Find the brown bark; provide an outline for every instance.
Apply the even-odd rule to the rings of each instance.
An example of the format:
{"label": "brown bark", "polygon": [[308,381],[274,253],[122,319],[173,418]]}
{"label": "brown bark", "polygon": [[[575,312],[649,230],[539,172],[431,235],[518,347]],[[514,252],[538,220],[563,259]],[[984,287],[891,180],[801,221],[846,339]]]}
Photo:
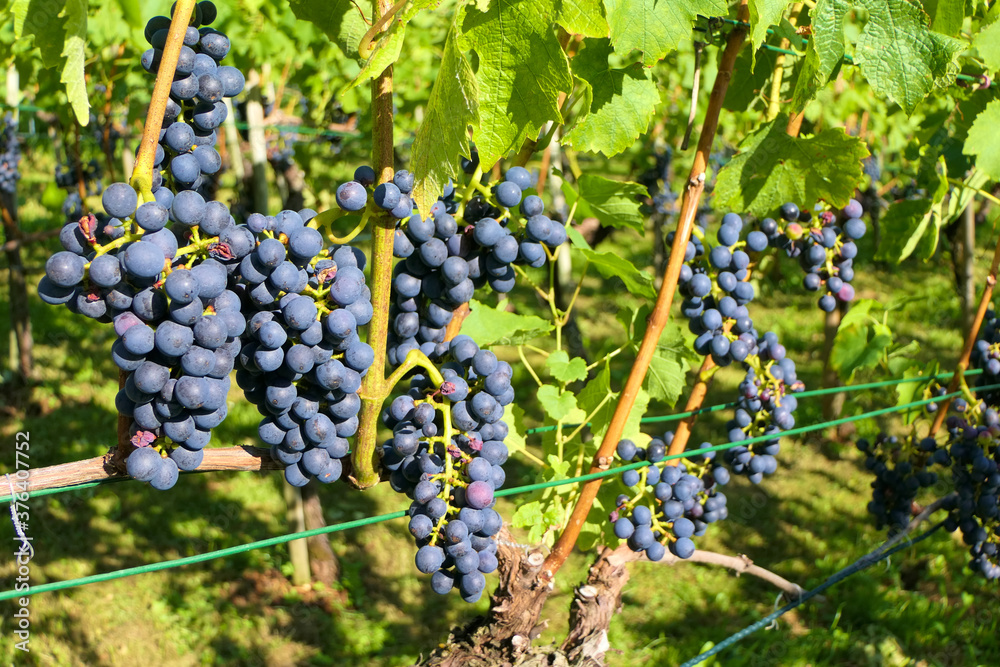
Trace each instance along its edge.
{"label": "brown bark", "polygon": [[[30,470],[33,491],[54,488],[60,488],[112,478],[124,478],[124,461],[119,465],[116,456],[117,448],[112,448],[107,455],[78,461]],[[268,471],[283,470],[284,466],[270,458],[268,449],[245,446],[206,449],[203,461],[197,472],[220,471]]]}
{"label": "brown bark", "polygon": [[586,584],[577,588],[570,609],[570,632],[561,647],[572,665],[599,666],[604,665],[604,656],[610,645],[607,638],[611,617],[622,608],[622,592],[629,579],[628,561],[612,558],[616,550],[605,547],[590,569]]}
{"label": "brown bark", "polygon": [[541,631],[535,611],[549,594],[552,586],[539,583],[538,575],[544,560],[543,554],[537,550],[527,552],[514,544],[511,534],[504,527],[498,535],[499,585],[492,599],[491,611],[489,617],[478,617],[465,627],[453,631],[447,642],[418,664],[429,667],[494,667],[498,665],[525,664],[531,642]]}

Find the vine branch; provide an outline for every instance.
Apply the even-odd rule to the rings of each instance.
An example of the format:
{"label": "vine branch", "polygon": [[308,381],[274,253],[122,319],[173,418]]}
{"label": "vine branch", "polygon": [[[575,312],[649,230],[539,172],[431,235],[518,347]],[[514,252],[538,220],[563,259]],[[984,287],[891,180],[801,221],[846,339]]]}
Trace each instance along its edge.
{"label": "vine branch", "polygon": [[155,80],[153,91],[144,126],[138,154],[129,183],[147,200],[152,200],[152,179],[155,157],[164,116],[179,56],[188,25],[195,6],[195,0],[177,0]]}
{"label": "vine branch", "polygon": [[[961,357],[956,365],[955,372],[949,384],[948,394],[955,392],[964,383],[964,373],[968,368],[972,351],[977,340],[979,331],[984,320],[986,312],[990,307],[993,291],[996,284],[998,268],[1000,268],[1000,237],[998,237],[990,270],[985,280],[983,291],[976,314],[967,336]],[[930,429],[928,435],[933,437],[943,424],[949,407],[953,399],[949,397],[941,404]]]}
{"label": "vine branch", "polygon": [[[684,261],[684,249],[689,241],[696,213],[704,189],[708,156],[715,138],[723,102],[733,71],[735,61],[746,37],[746,29],[738,25],[729,35],[711,95],[689,178],[685,190],[671,254],[654,310],[651,316],[635,361],[620,396],[608,430],[592,462],[591,472],[596,472],[607,468],[647,372],[661,334],[670,317],[670,311],[676,291],[681,267]],[[549,582],[568,557],[575,544],[601,484],[601,479],[586,482],[581,490],[579,499],[563,531],[546,560],[540,576]],[[747,1],[742,1],[738,12],[742,21],[747,17]]]}

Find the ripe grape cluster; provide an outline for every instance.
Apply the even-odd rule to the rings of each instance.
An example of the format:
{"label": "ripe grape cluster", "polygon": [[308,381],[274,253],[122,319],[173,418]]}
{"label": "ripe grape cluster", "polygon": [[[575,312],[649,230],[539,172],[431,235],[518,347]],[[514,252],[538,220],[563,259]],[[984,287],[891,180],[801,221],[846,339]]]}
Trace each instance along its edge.
{"label": "ripe grape cluster", "polygon": [[477,601],[485,587],[484,575],[497,569],[495,536],[502,527],[502,519],[494,509],[494,493],[506,482],[502,465],[509,455],[504,440],[509,430],[502,418],[505,406],[513,402],[512,368],[488,350],[481,350],[469,336],[459,335],[444,346],[448,349],[441,356],[441,382],[437,382],[426,373],[412,376],[408,393],[395,397],[382,419],[394,431],[391,439],[382,447],[382,464],[390,473],[390,486],[411,498],[409,530],[417,542],[416,568],[431,577],[432,588],[441,595],[456,587],[467,602]]}
{"label": "ripe grape cluster", "polygon": [[[103,191],[102,202],[107,219],[89,215],[63,226],[60,237],[64,250],[50,257],[37,292],[49,304],[65,304],[71,311],[105,322],[113,322],[118,337],[112,348],[112,359],[128,376],[115,401],[119,412],[132,419],[132,441],[137,447],[125,462],[130,475],[163,490],[176,483],[178,470],[192,470],[199,466],[213,429],[226,417],[229,375],[243,346],[241,339],[247,328],[243,305],[246,286],[238,269],[256,247],[260,231],[236,224],[224,203],[206,200],[193,189],[197,180],[173,178],[164,183],[158,169],[154,171],[153,197],[142,197],[128,183],[114,183]],[[199,47],[199,58],[220,59],[229,48],[226,37],[210,29],[191,27],[185,39],[190,59],[196,58],[191,46]],[[171,144],[172,128],[185,125],[168,109],[156,167],[168,169],[163,144],[175,146],[176,156],[190,153],[193,140],[187,146]],[[156,16],[145,28],[155,50],[161,47],[170,19]],[[214,18],[215,6],[203,1],[196,12],[207,23]],[[203,138],[214,143],[214,133],[201,128]],[[166,458],[151,446],[161,439]],[[228,79],[244,80],[238,71]],[[199,106],[189,109],[197,119]]]}
{"label": "ripe grape cluster", "polygon": [[[989,579],[1000,579],[1000,416],[997,390],[986,388],[1000,381],[997,357],[1000,349],[1000,322],[993,311],[989,309],[971,356],[972,366],[982,370],[975,399],[955,398],[950,405],[951,412],[944,421],[946,432],[943,444],[939,438],[912,435],[902,438],[881,433],[872,444],[862,438],[857,443],[858,449],[867,455],[865,466],[874,473],[872,500],[868,506],[879,528],[886,524],[893,533],[906,526],[917,508],[916,499],[920,489],[937,485],[940,476],[950,472],[950,485],[955,491],[945,508],[950,512],[945,524],[948,531],[960,530],[964,541],[970,550],[970,569]],[[929,386],[923,391],[928,398],[945,395],[945,388]],[[934,414],[941,408],[935,401],[926,406],[927,414]]]}
{"label": "ripe grape cluster", "polygon": [[715,459],[714,452],[675,463],[663,461],[675,434],[668,432],[661,438],[653,438],[646,448],[638,447],[632,440],[621,440],[617,446],[617,454],[624,462],[647,461],[647,466],[625,471],[620,479],[632,493],[619,495],[609,517],[615,536],[626,541],[633,551],[644,552],[651,561],[660,561],[668,549],[674,556],[685,559],[690,557],[696,549],[692,538],[704,535],[709,524],[727,518],[728,514],[726,495],[719,489],[730,481],[729,471]]}
{"label": "ripe grape cluster", "polygon": [[351,246],[326,246],[320,232],[306,225],[311,216],[285,210],[273,218],[253,213],[246,223],[258,242],[242,260],[235,274],[252,315],[248,323],[237,362],[237,383],[263,416],[258,428],[261,439],[271,447],[271,457],[285,465],[285,479],[294,486],[304,486],[314,477],[325,483],[339,479],[351,444],[346,440],[357,432],[361,402],[358,392],[364,377],[374,360],[374,350],[359,338],[358,327],[368,324],[372,316],[371,295],[364,278],[365,255]]}
{"label": "ripe grape cluster", "polygon": [[15,193],[17,181],[20,179],[19,164],[21,157],[20,141],[17,135],[17,124],[12,115],[8,113],[4,115],[3,124],[0,128],[0,192]]}
{"label": "ripe grape cluster", "polygon": [[854,276],[853,261],[858,251],[856,241],[864,236],[867,227],[861,217],[864,213],[862,206],[857,200],[851,199],[841,212],[840,224],[835,213],[831,211],[821,211],[814,215],[791,202],[782,205],[780,212],[781,222],[768,218],[763,219],[759,226],[770,244],[785,251],[789,257],[797,258],[805,274],[802,284],[808,291],[822,292],[817,304],[824,312],[832,312],[839,302],[847,303],[855,297],[855,291],[852,282]]}
{"label": "ripe grape cluster", "polygon": [[353,179],[337,189],[337,202],[347,212],[362,211],[371,195],[375,204],[399,220],[394,238],[394,255],[403,260],[396,265],[393,276],[394,301],[390,314],[392,325],[388,350],[389,364],[401,363],[411,349],[419,349],[433,360],[446,353],[446,330],[456,309],[472,299],[476,290],[487,285],[497,293],[508,293],[515,285],[514,263],[540,267],[546,262],[546,246],[552,250],[567,240],[565,227],[544,214],[544,205],[540,197],[530,193],[532,177],[523,167],[512,167],[491,190],[479,183],[474,161],[465,164],[471,177],[469,198],[463,201],[450,182],[425,218],[414,210],[410,196],[414,177],[407,171],[397,171],[392,182],[378,185],[369,193],[376,176],[370,167],[359,167]]}
{"label": "ripe grape cluster", "polygon": [[697,337],[694,344],[695,352],[710,357],[717,366],[727,366],[735,362],[743,365],[745,376],[739,387],[738,405],[734,417],[727,425],[727,436],[730,444],[762,436],[775,435],[773,439],[733,447],[725,451],[724,459],[733,473],[745,475],[755,484],[776,470],[775,454],[779,451],[778,433],[793,427],[797,401],[792,394],[804,389],[803,383],[798,380],[794,361],[787,357],[785,349],[774,332],[758,333],[750,316],[748,306],[754,298],[753,286],[748,282],[751,257],[747,251],[758,253],[768,249],[769,243],[764,232],[747,230],[740,215],[729,213],[724,216],[716,235],[716,244],[706,253],[703,230],[699,227],[685,250],[686,261],[679,276],[680,291],[685,298],[681,307],[691,330]]}
{"label": "ripe grape cluster", "polygon": [[[228,36],[207,26],[216,18],[216,7],[206,0],[197,4],[193,21],[186,31],[164,116],[163,126],[156,155],[153,187],[155,192],[164,180],[170,183],[173,191],[194,190],[203,192],[213,176],[222,168],[222,158],[214,147],[217,142],[217,130],[226,119],[228,112],[224,99],[238,95],[245,87],[245,77],[238,68],[219,64],[231,49]],[[144,35],[152,47],[142,54],[141,62],[144,69],[154,75],[158,70],[170,24],[169,17],[156,16],[147,23]]]}

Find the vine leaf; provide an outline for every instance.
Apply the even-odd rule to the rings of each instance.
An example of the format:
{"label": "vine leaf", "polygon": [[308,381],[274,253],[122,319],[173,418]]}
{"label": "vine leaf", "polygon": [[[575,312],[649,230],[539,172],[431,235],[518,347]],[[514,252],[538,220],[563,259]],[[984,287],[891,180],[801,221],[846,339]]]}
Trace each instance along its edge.
{"label": "vine leaf", "polygon": [[[591,429],[595,442],[599,443],[607,432],[613,415],[618,394],[610,390],[610,368],[606,363],[604,368],[587,384],[577,397],[578,404],[587,415],[591,415]],[[624,439],[631,439],[638,445],[645,445],[650,440],[649,436],[642,433],[639,428],[640,420],[645,413],[650,397],[644,390],[639,390],[621,436]],[[608,400],[601,407],[601,403],[607,396]]]}
{"label": "vine leaf", "polygon": [[546,366],[549,370],[553,378],[560,382],[567,383],[585,379],[587,376],[587,367],[584,359],[577,357],[570,359],[568,353],[564,350],[558,350],[550,354],[546,361]]}
{"label": "vine leaf", "polygon": [[482,347],[499,344],[514,345],[525,342],[549,332],[554,326],[546,320],[532,315],[521,315],[488,306],[473,299],[469,304],[471,312],[463,324],[463,332],[470,336]]}
{"label": "vine leaf", "polygon": [[584,249],[579,251],[605,278],[617,278],[621,279],[629,293],[643,299],[654,300],[657,295],[653,277],[646,272],[638,269],[626,259],[611,251],[600,252],[593,250]]}
{"label": "vine leaf", "polygon": [[528,137],[534,138],[547,121],[562,122],[558,98],[560,92],[569,92],[573,86],[567,58],[554,32],[550,28],[554,14],[552,0],[494,0],[484,12],[467,6],[462,17],[462,48],[475,50],[479,61],[476,77],[479,90],[479,119],[474,134],[482,168],[489,169],[502,157],[519,148]]}
{"label": "vine leaf", "polygon": [[966,0],[922,0],[922,6],[931,19],[931,27],[937,32],[952,36],[957,36],[962,28],[966,13]]}
{"label": "vine leaf", "polygon": [[290,7],[298,19],[312,22],[327,35],[329,39],[337,45],[346,56],[355,59],[359,59],[358,48],[361,40],[369,29],[353,0],[289,0]]}
{"label": "vine leaf", "polygon": [[618,181],[587,173],[579,177],[576,191],[568,182],[563,181],[562,190],[569,206],[577,205],[576,218],[581,219],[587,217],[597,217],[603,225],[619,228],[630,228],[642,233],[645,223],[639,199],[648,195],[646,188],[638,183]]}
{"label": "vine leaf", "polygon": [[604,0],[611,39],[616,51],[624,55],[635,49],[642,52],[644,66],[650,67],[676,49],[678,45],[691,39],[692,27],[697,16],[725,16],[728,12],[727,3],[721,0]]}
{"label": "vine leaf", "polygon": [[871,317],[870,312],[874,307],[882,308],[881,304],[874,300],[864,299],[855,303],[842,321],[835,338],[830,357],[830,364],[846,382],[852,380],[857,370],[876,366],[884,353],[892,343],[893,337],[889,327]]}
{"label": "vine leaf", "polygon": [[478,91],[474,74],[470,64],[458,48],[456,31],[453,26],[446,40],[439,71],[428,101],[423,121],[417,130],[414,142],[412,161],[415,179],[413,198],[418,210],[426,216],[447,180],[457,176],[455,155],[471,157],[468,136],[468,127],[478,124]]}
{"label": "vine leaf", "polygon": [[820,74],[830,71],[844,54],[843,19],[854,5],[867,9],[868,19],[855,45],[854,59],[873,89],[880,95],[899,104],[910,115],[921,100],[935,88],[950,85],[957,72],[956,56],[966,48],[966,42],[931,30],[927,24],[927,16],[918,4],[905,0],[859,0],[855,2],[840,0],[819,0],[813,14],[814,42],[819,56]]}
{"label": "vine leaf", "polygon": [[749,31],[750,51],[752,60],[755,64],[756,52],[767,36],[767,31],[770,26],[778,24],[786,7],[791,0],[749,0],[748,5],[750,27]]}
{"label": "vine leaf", "polygon": [[557,22],[571,34],[578,34],[587,37],[607,37],[609,33],[609,28],[604,7],[602,0],[558,0],[558,13]]}
{"label": "vine leaf", "polygon": [[89,121],[89,101],[86,91],[84,67],[87,25],[87,0],[58,0],[44,3],[28,0],[14,0],[11,6],[14,23],[14,34],[17,40],[33,36],[34,44],[40,51],[43,66],[48,69],[61,65],[60,82],[64,84],[70,105],[80,125],[86,126]]}
{"label": "vine leaf", "polygon": [[586,418],[586,414],[578,407],[576,398],[572,392],[560,392],[558,388],[552,385],[542,385],[537,392],[537,398],[547,416],[554,421],[566,420],[579,421]]}
{"label": "vine leaf", "polygon": [[963,149],[963,153],[976,156],[976,167],[994,179],[1000,178],[1000,142],[997,135],[996,129],[1000,120],[1000,100],[994,100],[978,115],[969,130]]}
{"label": "vine leaf", "polygon": [[502,419],[506,424],[508,428],[508,433],[504,440],[510,454],[526,449],[526,439],[524,434],[521,429],[524,422],[524,410],[518,404],[512,404],[504,410]]}
{"label": "vine leaf", "polygon": [[807,206],[821,199],[835,208],[847,204],[863,177],[862,160],[870,154],[861,139],[847,135],[842,128],[827,129],[811,137],[791,137],[785,131],[788,117],[782,114],[773,121],[759,127],[742,142],[739,153],[720,170],[717,180],[714,204],[716,208],[744,212],[760,217],[771,213],[786,201],[800,202]]}
{"label": "vine leaf", "polygon": [[976,48],[988,71],[994,72],[1000,69],[1000,20],[991,24],[980,31],[973,40],[973,44]]}
{"label": "vine leaf", "polygon": [[929,199],[918,199],[898,201],[891,205],[881,221],[883,232],[882,241],[875,258],[881,261],[901,262],[912,254],[929,227],[933,212],[934,202]]}
{"label": "vine leaf", "polygon": [[601,153],[610,157],[627,150],[646,130],[660,100],[660,96],[651,71],[635,63],[623,69],[612,68],[607,60],[613,53],[609,39],[587,40],[583,50],[573,58],[573,73],[582,81],[585,92],[585,112],[564,137],[564,142],[580,150]]}

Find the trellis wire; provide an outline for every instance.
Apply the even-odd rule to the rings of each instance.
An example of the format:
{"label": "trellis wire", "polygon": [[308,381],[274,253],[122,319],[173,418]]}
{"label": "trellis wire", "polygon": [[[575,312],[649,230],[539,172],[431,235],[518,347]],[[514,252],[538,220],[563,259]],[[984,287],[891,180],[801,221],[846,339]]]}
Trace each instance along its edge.
{"label": "trellis wire", "polygon": [[745,628],[721,641],[710,649],[683,663],[680,667],[696,667],[708,658],[721,652],[755,632],[769,625],[779,617],[803,604],[808,600],[847,578],[896,553],[928,538],[944,526],[943,520],[915,538],[882,553],[883,545],[862,557],[849,566],[831,576],[819,586],[804,593],[801,597]]}
{"label": "trellis wire", "polygon": [[[928,380],[950,378],[954,373],[941,373],[941,374],[908,378],[894,378],[882,381],[800,392],[796,394],[797,399],[833,393],[849,392]],[[114,483],[131,480],[127,477],[111,477],[103,480],[69,486],[45,489],[30,493],[32,497],[40,497],[73,491],[78,491]],[[696,415],[710,413],[734,407],[738,404],[731,402],[711,406],[692,411],[640,419],[640,423],[670,422]],[[530,435],[555,430],[557,426],[545,426],[526,430],[525,435]],[[982,373],[981,369],[967,370],[964,376],[974,376]],[[0,503],[9,502],[12,496],[0,496]],[[574,428],[580,424],[564,424],[564,428]]]}
{"label": "trellis wire", "polygon": [[[408,514],[405,510],[394,512],[305,531],[293,533],[192,556],[118,570],[107,573],[35,586],[26,591],[9,590],[0,593],[0,601],[16,597],[72,588],[116,579],[198,563],[327,533],[331,533],[401,518]],[[809,426],[795,428],[781,433],[781,437],[801,434],[841,424],[875,417],[962,395],[962,390],[945,395],[873,411]],[[632,464],[566,479],[528,485],[497,491],[494,496],[502,497],[585,481],[618,474],[624,471],[650,465],[646,460]],[[671,460],[775,439],[775,435],[767,435],[727,444],[693,450],[667,457],[663,460]],[[976,389],[984,391],[1000,388],[1000,383]]]}
{"label": "trellis wire", "polygon": [[[824,395],[834,393],[844,393],[909,383],[940,379],[950,378],[954,375],[953,371],[934,375],[896,378],[875,382],[865,383],[804,391],[795,394],[797,399]],[[640,424],[677,421],[688,417],[720,411],[738,406],[738,402],[728,402],[691,411],[644,418],[640,419]],[[525,435],[551,431],[556,429],[555,424],[526,430]],[[982,369],[973,369],[965,372],[964,376],[972,376],[982,374]],[[563,428],[575,428],[581,424],[563,424]]]}

